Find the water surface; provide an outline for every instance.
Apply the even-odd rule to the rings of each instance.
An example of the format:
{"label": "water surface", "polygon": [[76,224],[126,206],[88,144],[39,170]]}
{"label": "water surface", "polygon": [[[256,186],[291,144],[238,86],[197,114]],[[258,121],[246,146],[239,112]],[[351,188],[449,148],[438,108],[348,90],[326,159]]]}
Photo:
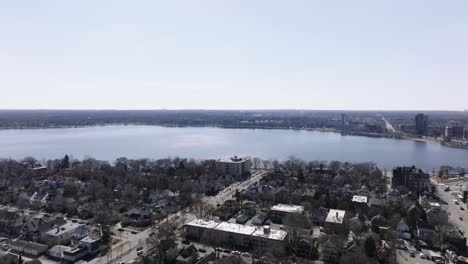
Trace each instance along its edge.
{"label": "water surface", "polygon": [[292,155],[307,160],[335,160],[356,162],[375,161],[381,168],[390,168],[400,165],[413,165],[430,170],[437,169],[442,165],[468,167],[468,150],[451,148],[437,144],[393,139],[356,136],[344,136],[338,133],[326,132],[316,132],[295,130],[229,129],[206,127],[167,127],[130,125],[132,126],[108,126],[76,128],[7,130],[0,131],[0,158],[9,158],[20,159],[30,155],[39,159],[60,158],[67,154],[79,159],[90,156],[97,159],[112,160],[124,156],[130,158],[162,158],[174,156],[202,159],[227,157],[235,154],[242,155],[256,156],[266,159],[276,159],[283,160]]}

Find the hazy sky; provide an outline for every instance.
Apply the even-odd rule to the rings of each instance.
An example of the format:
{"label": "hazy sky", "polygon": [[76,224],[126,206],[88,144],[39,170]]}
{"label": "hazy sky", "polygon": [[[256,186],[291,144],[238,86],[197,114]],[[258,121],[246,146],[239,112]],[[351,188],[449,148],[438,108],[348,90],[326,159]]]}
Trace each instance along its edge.
{"label": "hazy sky", "polygon": [[468,0],[411,0],[354,1],[314,0],[295,1],[251,0],[124,1],[110,0],[49,1],[45,0],[15,1],[0,1],[0,108],[97,109],[269,109],[277,108],[306,109],[468,109]]}

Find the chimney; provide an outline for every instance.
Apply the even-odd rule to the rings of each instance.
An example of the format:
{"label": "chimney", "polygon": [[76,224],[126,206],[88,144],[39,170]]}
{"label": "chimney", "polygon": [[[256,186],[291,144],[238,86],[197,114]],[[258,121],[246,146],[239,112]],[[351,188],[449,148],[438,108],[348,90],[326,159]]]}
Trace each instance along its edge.
{"label": "chimney", "polygon": [[264,234],[270,234],[271,231],[269,226],[264,226],[263,230],[264,232]]}

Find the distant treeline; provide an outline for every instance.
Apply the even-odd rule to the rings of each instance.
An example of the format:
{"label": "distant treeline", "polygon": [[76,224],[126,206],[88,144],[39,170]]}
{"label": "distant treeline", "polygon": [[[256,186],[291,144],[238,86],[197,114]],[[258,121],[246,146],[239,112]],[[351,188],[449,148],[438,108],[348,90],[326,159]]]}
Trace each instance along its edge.
{"label": "distant treeline", "polygon": [[[312,128],[335,127],[340,123],[342,114],[355,119],[378,118],[381,114],[393,120],[402,119],[412,122],[417,111],[329,111],[303,110],[247,110],[243,111],[225,110],[0,110],[0,128],[40,128],[86,126],[116,124],[134,124],[176,126],[210,126],[248,128]],[[468,121],[468,112],[431,111],[433,112],[424,112],[429,115],[430,120],[447,120],[452,119]]]}

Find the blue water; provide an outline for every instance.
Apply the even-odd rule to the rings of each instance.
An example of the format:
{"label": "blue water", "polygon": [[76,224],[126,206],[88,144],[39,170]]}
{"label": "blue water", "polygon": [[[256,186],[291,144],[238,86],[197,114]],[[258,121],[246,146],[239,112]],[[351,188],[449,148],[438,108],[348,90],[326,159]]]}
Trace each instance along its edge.
{"label": "blue water", "polygon": [[32,156],[38,159],[60,158],[67,154],[79,159],[89,157],[106,160],[112,160],[124,156],[130,158],[150,158],[154,159],[178,156],[199,159],[228,157],[235,154],[261,157],[265,159],[274,159],[283,160],[292,155],[307,160],[334,160],[356,162],[374,161],[382,168],[390,168],[400,165],[414,165],[428,170],[437,169],[442,165],[468,167],[468,150],[450,148],[437,144],[382,138],[375,138],[356,136],[343,136],[338,133],[301,131],[295,130],[227,129],[207,127],[180,127],[176,128],[130,125],[132,126],[110,126],[75,128],[7,130],[0,131],[0,158],[8,158],[21,159],[27,156]]}

